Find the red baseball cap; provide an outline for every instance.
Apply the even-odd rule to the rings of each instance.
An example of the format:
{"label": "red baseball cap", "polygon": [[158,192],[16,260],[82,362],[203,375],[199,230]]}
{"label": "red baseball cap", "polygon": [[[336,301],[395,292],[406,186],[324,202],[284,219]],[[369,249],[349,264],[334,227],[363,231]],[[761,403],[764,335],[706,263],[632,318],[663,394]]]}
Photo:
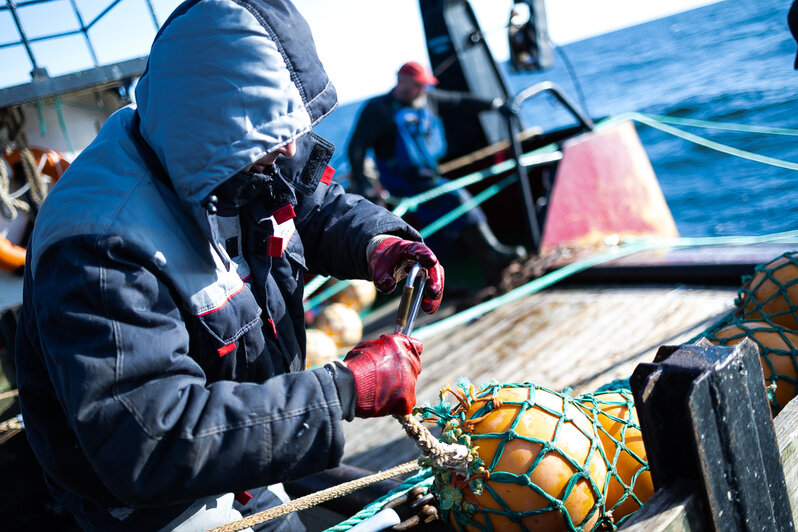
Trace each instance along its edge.
{"label": "red baseball cap", "polygon": [[438,79],[430,73],[420,64],[418,62],[410,61],[401,66],[398,72],[398,76],[407,76],[417,83],[424,85],[438,85]]}

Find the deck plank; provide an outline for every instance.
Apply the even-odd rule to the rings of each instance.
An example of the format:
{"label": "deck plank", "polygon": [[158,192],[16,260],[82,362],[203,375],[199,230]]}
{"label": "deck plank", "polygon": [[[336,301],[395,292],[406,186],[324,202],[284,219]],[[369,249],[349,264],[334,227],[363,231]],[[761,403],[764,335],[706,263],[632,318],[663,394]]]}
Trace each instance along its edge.
{"label": "deck plank", "polygon": [[[506,304],[471,323],[427,339],[422,357],[424,366],[417,385],[418,402],[436,402],[441,388],[463,376],[478,386],[493,379],[503,382],[531,381],[558,390],[571,386],[575,393],[591,391],[615,379],[629,377],[638,363],[651,361],[660,345],[677,345],[685,343],[729,311],[737,291],[729,287],[707,288],[680,286],[605,286],[554,289],[530,295]],[[346,447],[344,462],[373,471],[383,470],[417,457],[419,453],[393,418],[358,420],[345,424]]]}

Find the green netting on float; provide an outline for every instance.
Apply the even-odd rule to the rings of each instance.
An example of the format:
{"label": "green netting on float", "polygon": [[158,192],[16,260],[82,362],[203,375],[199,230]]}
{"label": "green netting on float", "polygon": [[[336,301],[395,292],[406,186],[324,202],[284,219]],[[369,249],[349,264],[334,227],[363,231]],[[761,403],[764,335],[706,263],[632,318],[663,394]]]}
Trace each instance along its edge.
{"label": "green netting on float", "polygon": [[738,292],[738,297],[735,303],[738,310],[737,315],[741,321],[763,321],[775,327],[780,326],[788,330],[798,330],[798,271],[798,252],[787,252],[766,264],[756,266],[754,275],[744,277],[742,285]]}
{"label": "green netting on float", "polygon": [[[572,398],[569,390],[558,392],[533,383],[487,384],[478,389],[462,378],[455,387],[442,389],[439,404],[419,406],[416,410],[426,421],[435,422],[442,428],[441,441],[466,445],[476,457],[472,462],[468,478],[446,471],[433,469],[434,479],[431,489],[439,501],[442,519],[456,530],[496,531],[510,528],[521,530],[552,527],[578,531],[612,529],[621,524],[644,502],[634,491],[642,476],[649,474],[644,452],[635,453],[626,448],[630,439],[639,437],[640,429],[634,414],[634,403],[626,381],[615,381],[615,392],[586,394]],[[618,464],[627,466],[631,460],[635,465],[632,471],[615,471]],[[601,439],[611,442],[612,452],[606,453]],[[605,508],[608,493],[614,497],[610,506]],[[453,404],[446,399],[450,393],[457,401]],[[600,408],[611,408],[610,414],[603,414]],[[619,507],[628,513],[617,517]],[[615,426],[609,430],[604,429],[602,424]]]}
{"label": "green netting on float", "polygon": [[[599,391],[578,396],[574,399],[590,418],[601,442],[608,472],[603,491],[605,522],[620,527],[650,498],[654,490],[650,471],[642,439],[642,432],[636,413],[633,395],[628,389],[609,386],[612,390]],[[614,381],[619,385],[623,381]]]}
{"label": "green netting on float", "polygon": [[743,277],[734,304],[735,308],[689,342],[694,343],[703,337],[715,344],[731,346],[747,338],[752,339],[759,349],[768,396],[774,414],[778,413],[795,395],[798,382],[798,296],[798,252],[786,252],[768,263],[756,266],[753,275]]}

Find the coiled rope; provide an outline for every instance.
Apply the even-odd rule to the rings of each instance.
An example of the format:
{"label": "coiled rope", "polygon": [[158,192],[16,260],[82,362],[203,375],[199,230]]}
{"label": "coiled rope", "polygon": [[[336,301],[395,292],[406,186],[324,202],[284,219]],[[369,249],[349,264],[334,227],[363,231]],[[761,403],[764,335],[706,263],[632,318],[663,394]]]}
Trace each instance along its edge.
{"label": "coiled rope", "polygon": [[21,415],[19,415],[0,423],[0,444],[1,444],[8,440],[23,430],[24,426]]}
{"label": "coiled rope", "polygon": [[[26,135],[23,128],[25,120],[23,111],[19,108],[0,109],[0,129],[6,129],[9,145],[0,146],[0,154],[6,154],[14,144],[19,153],[22,172],[29,189],[30,200],[37,206],[42,203],[47,193],[47,187],[35,158],[30,150]],[[19,211],[27,212],[31,209],[27,202],[10,193],[10,179],[4,163],[0,160],[0,212],[5,218],[12,220],[16,218]]]}

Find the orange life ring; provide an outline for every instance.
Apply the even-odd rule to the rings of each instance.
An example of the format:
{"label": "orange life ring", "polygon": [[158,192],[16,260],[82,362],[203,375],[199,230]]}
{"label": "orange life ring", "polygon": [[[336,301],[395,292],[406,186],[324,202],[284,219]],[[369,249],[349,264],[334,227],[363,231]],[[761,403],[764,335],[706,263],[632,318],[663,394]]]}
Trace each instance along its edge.
{"label": "orange life ring", "polygon": [[[50,178],[50,188],[62,176],[70,164],[60,152],[47,148],[33,146],[29,148],[42,174]],[[12,242],[4,236],[0,236],[0,269],[9,272],[18,272],[25,264],[26,249]],[[13,174],[14,166],[21,162],[21,156],[18,149],[15,149],[5,154],[0,153],[0,157],[4,158]]]}
{"label": "orange life ring", "polygon": [[[51,186],[60,178],[69,166],[69,163],[60,152],[48,148],[33,146],[29,147],[35,159],[41,172],[51,178]],[[14,149],[4,156],[9,166],[13,169],[14,165],[21,161],[21,157],[18,149]]]}
{"label": "orange life ring", "polygon": [[26,249],[13,243],[5,237],[0,236],[0,269],[13,273],[19,270],[25,263]]}

